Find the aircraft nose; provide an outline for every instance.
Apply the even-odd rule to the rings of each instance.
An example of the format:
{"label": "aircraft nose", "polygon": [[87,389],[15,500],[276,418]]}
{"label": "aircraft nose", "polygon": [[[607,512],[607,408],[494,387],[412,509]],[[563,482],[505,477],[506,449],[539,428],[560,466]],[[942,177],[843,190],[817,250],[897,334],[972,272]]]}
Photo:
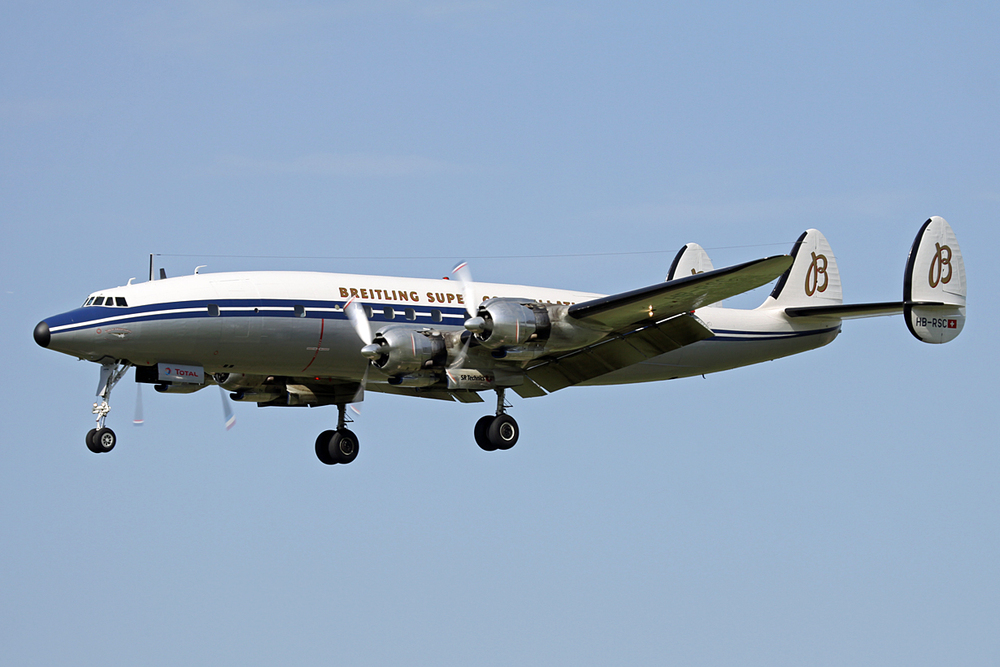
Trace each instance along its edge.
{"label": "aircraft nose", "polygon": [[51,340],[51,333],[48,325],[45,321],[41,321],[36,326],[34,330],[33,335],[35,342],[42,347],[48,347]]}

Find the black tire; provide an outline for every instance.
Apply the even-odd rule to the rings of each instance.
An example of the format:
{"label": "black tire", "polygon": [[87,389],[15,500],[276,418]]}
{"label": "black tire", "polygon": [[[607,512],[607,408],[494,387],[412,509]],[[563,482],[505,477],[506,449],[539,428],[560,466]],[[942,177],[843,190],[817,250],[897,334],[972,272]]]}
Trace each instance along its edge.
{"label": "black tire", "polygon": [[317,458],[326,465],[333,465],[338,462],[331,456],[331,450],[330,445],[332,439],[336,432],[332,430],[327,430],[318,435],[315,442],[315,450]]}
{"label": "black tire", "polygon": [[501,414],[494,419],[490,425],[488,432],[488,437],[491,444],[498,450],[508,450],[516,444],[519,436],[519,428],[514,418],[506,414]]}
{"label": "black tire", "polygon": [[479,419],[476,424],[474,430],[475,440],[479,447],[485,451],[496,451],[496,446],[489,441],[489,429],[496,416],[488,415]]}
{"label": "black tire", "polygon": [[89,430],[86,436],[86,443],[88,450],[94,453],[101,453],[96,444],[94,438],[97,432],[96,428]]}
{"label": "black tire", "polygon": [[359,450],[359,446],[357,437],[354,433],[347,429],[339,429],[334,435],[330,442],[330,454],[337,462],[345,464],[353,462],[357,457]]}
{"label": "black tire", "polygon": [[102,453],[110,452],[115,447],[117,440],[115,433],[109,428],[105,427],[96,431],[91,440],[94,446],[93,452]]}

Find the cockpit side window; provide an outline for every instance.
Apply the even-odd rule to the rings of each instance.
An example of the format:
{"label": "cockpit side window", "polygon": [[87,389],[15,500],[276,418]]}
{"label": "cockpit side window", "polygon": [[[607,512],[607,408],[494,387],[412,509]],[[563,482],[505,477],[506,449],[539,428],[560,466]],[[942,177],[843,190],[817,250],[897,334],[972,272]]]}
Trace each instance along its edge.
{"label": "cockpit side window", "polygon": [[104,299],[104,297],[100,296],[95,298],[94,303],[93,305],[98,306],[103,305]]}
{"label": "cockpit side window", "polygon": [[84,306],[88,306],[92,305],[95,299],[95,297],[89,297],[85,302]]}
{"label": "cockpit side window", "polygon": [[114,305],[121,307],[127,307],[126,299],[123,297],[116,297],[115,300],[116,304]]}

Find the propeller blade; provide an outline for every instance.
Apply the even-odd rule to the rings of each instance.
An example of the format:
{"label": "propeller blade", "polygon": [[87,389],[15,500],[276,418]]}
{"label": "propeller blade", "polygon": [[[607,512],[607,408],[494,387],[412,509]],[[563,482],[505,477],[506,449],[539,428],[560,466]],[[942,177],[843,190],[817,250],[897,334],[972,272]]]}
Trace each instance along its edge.
{"label": "propeller blade", "polygon": [[[371,364],[367,364],[360,384],[358,390],[350,402],[351,404],[356,403],[361,403],[364,399],[364,394]],[[360,415],[360,411],[352,405],[352,410],[353,410]]]}
{"label": "propeller blade", "polygon": [[468,335],[459,353],[453,362],[448,368],[451,370],[462,368],[465,362],[472,338],[472,336]]}
{"label": "propeller blade", "polygon": [[142,426],[144,422],[143,415],[141,384],[137,382],[136,385],[137,388],[135,404],[135,412],[133,422],[134,426]]}
{"label": "propeller blade", "polygon": [[472,280],[471,273],[469,269],[468,262],[462,262],[453,269],[452,273],[458,281],[462,283],[463,297],[465,304],[466,311],[470,318],[475,317],[478,311],[478,303],[476,299],[476,291],[474,282]]}
{"label": "propeller blade", "polygon": [[344,312],[354,327],[360,339],[366,346],[372,343],[373,337],[369,320],[363,306],[353,298],[344,305]]}
{"label": "propeller blade", "polygon": [[236,420],[232,408],[228,399],[226,390],[220,386],[221,395],[223,404],[223,409],[226,429],[229,430],[235,425]]}

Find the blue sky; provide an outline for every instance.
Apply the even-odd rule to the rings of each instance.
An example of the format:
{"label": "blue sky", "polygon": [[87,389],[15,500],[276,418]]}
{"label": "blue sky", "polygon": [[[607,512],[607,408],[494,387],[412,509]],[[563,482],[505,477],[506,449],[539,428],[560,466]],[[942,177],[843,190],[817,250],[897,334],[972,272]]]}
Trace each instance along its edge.
{"label": "blue sky", "polygon": [[[664,662],[701,665],[995,664],[1000,657],[1000,498],[995,344],[988,324],[999,303],[988,274],[999,233],[1000,10],[992,3],[742,4],[451,2],[323,3],[4,3],[0,34],[0,305],[7,419],[0,455],[0,642],[11,664],[610,664]],[[262,409],[236,404],[237,426],[225,432],[217,392],[145,397],[145,427],[131,427],[134,383],[118,386],[110,421],[121,441],[111,456],[93,456],[83,445],[98,368],[37,348],[30,333],[38,320],[78,305],[88,292],[146,277],[149,252],[172,276],[194,270],[305,269],[437,277],[471,257],[476,279],[614,292],[661,281],[677,248],[692,240],[707,248],[717,267],[788,250],[802,229],[819,227],[835,249],[849,302],[898,299],[906,253],[921,223],[931,214],[948,218],[963,246],[970,286],[969,322],[959,340],[942,347],[919,344],[898,317],[849,322],[835,344],[806,355],[699,379],[623,387],[568,389],[543,399],[512,399],[522,438],[511,452],[488,455],[475,447],[471,429],[486,408],[372,395],[354,424],[363,448],[355,464],[328,468],[315,461],[311,442],[337,418],[334,409]],[[751,308],[768,294],[764,288],[735,301]]]}

